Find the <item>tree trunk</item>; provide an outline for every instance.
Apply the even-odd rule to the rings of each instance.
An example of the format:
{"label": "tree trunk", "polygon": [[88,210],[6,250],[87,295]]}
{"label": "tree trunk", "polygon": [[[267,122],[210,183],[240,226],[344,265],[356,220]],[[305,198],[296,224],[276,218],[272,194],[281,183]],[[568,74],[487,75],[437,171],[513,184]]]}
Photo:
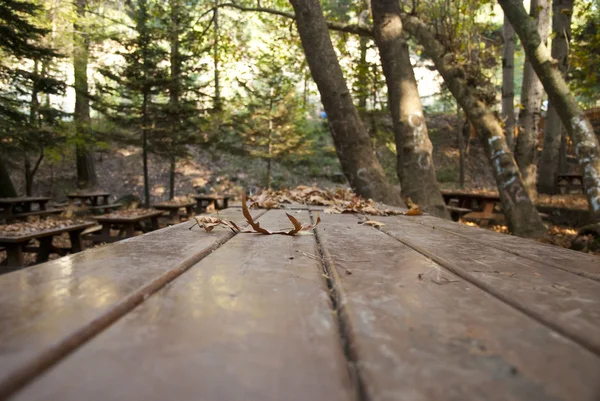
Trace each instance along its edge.
{"label": "tree trunk", "polygon": [[274,93],[273,88],[270,88],[269,109],[268,127],[267,150],[267,171],[266,186],[268,190],[271,190],[272,172],[272,144],[273,122],[273,118],[272,113],[274,102]]}
{"label": "tree trunk", "polygon": [[4,161],[0,157],[0,197],[16,197],[17,193],[15,189],[11,178],[8,170]]}
{"label": "tree trunk", "polygon": [[514,109],[514,66],[515,44],[515,35],[514,30],[507,18],[504,18],[503,33],[503,48],[502,71],[502,115],[505,122],[505,128],[507,144],[509,148],[513,149],[514,136],[516,119]]}
{"label": "tree trunk", "polygon": [[175,189],[176,157],[172,155],[170,160],[169,181],[169,200],[173,200],[175,195]]}
{"label": "tree trunk", "polygon": [[[531,195],[534,196],[536,189],[537,167],[537,159],[536,155],[539,135],[539,121],[541,117],[541,104],[544,92],[542,85],[529,61],[529,57],[526,57],[524,68],[521,96],[521,103],[523,107],[519,116],[519,122],[520,128],[517,140],[516,153],[516,160],[521,172],[526,187]],[[549,4],[549,0],[531,0],[530,11],[530,16],[535,21],[540,36],[545,44],[548,37],[550,13]]]}
{"label": "tree trunk", "polygon": [[[85,145],[90,135],[90,116],[88,90],[88,78],[87,73],[89,54],[89,46],[90,42],[89,37],[83,30],[79,24],[74,23],[73,46],[73,56],[74,78],[75,100],[74,119],[77,133],[76,158],[77,184],[79,188],[89,188],[97,186],[97,179],[93,154],[88,146]],[[77,13],[77,20],[83,20],[85,17],[85,9],[87,4],[87,0],[77,0],[75,4]]]}
{"label": "tree trunk", "polygon": [[150,208],[150,190],[149,185],[148,162],[148,155],[147,132],[149,124],[148,115],[148,111],[149,93],[143,93],[142,116],[142,146],[143,168],[144,192],[144,204],[145,208]]}
{"label": "tree trunk", "polygon": [[214,102],[213,106],[215,111],[220,111],[222,106],[221,104],[219,74],[219,0],[215,0],[214,3],[214,32],[213,56],[214,70]]}
{"label": "tree trunk", "polygon": [[[180,42],[179,35],[180,30],[179,25],[179,19],[181,10],[179,0],[170,0],[171,7],[170,48],[170,72],[169,101],[171,110],[175,112],[179,108],[181,88],[181,59],[179,49]],[[169,199],[172,200],[175,194],[176,147],[174,144],[180,128],[178,124],[173,124],[171,133],[172,139],[170,153],[169,190]]]}
{"label": "tree trunk", "polygon": [[407,204],[410,199],[428,213],[441,217],[449,218],[436,178],[432,155],[432,144],[429,138],[413,68],[411,64],[408,46],[402,36],[402,23],[400,17],[400,7],[397,0],[372,0],[371,4],[374,23],[374,36],[380,55],[388,90],[389,102],[397,151],[397,172],[402,188],[402,196]]}
{"label": "tree trunk", "polygon": [[447,57],[444,46],[436,40],[434,35],[426,24],[414,16],[408,15],[403,15],[403,19],[405,30],[415,37],[424,48],[425,54],[431,58],[449,89],[462,108],[480,136],[486,154],[492,166],[492,170],[498,187],[503,209],[510,231],[517,235],[527,237],[534,237],[543,235],[545,228],[535,207],[523,185],[519,171],[511,152],[507,145],[501,124],[494,114],[476,95],[473,88],[469,87],[465,78],[465,72],[456,64],[451,64],[451,58]]}
{"label": "tree trunk", "polygon": [[519,37],[530,60],[548,95],[550,101],[554,104],[562,122],[575,145],[576,153],[583,170],[585,192],[587,196],[590,209],[595,215],[600,220],[600,146],[597,138],[589,121],[575,99],[556,64],[551,58],[547,48],[540,37],[535,25],[529,18],[522,4],[517,0],[498,0],[504,10]]}
{"label": "tree trunk", "polygon": [[457,144],[459,151],[459,184],[461,189],[465,188],[464,187],[465,181],[465,167],[464,136],[463,132],[464,126],[464,122],[462,118],[460,110],[460,106],[457,101],[457,125],[458,123],[457,132]]}
{"label": "tree trunk", "polygon": [[[553,195],[556,191],[556,184],[555,180],[560,164],[560,152],[564,129],[559,116],[551,101],[550,100],[544,129],[543,146],[540,163],[540,171],[538,188],[540,192]],[[568,70],[568,58],[569,44],[571,36],[571,19],[573,11],[574,0],[553,0],[552,6],[553,10],[552,24],[553,30],[553,35],[551,51],[551,55],[553,59],[557,60],[559,69],[565,78]]]}
{"label": "tree trunk", "polygon": [[395,193],[387,180],[383,169],[376,157],[369,137],[353,103],[329,35],[327,25],[318,0],[289,0],[296,11],[297,26],[310,70],[319,90],[324,108],[327,115],[337,153],[345,175],[354,191],[363,197],[391,204],[402,205],[400,195]]}

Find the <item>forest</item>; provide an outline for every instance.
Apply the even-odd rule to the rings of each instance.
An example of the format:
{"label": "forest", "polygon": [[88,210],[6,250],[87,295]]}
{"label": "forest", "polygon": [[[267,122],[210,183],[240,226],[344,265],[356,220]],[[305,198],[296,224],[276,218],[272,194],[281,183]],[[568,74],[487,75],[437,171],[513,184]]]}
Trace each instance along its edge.
{"label": "forest", "polygon": [[600,219],[600,152],[598,127],[600,120],[600,0],[369,0],[289,0],[227,1],[217,0],[0,0],[0,197],[44,195],[60,198],[71,191],[113,187],[115,193],[139,196],[143,205],[173,199],[187,191],[225,192],[235,189],[257,193],[261,188],[281,189],[299,184],[335,185],[346,184],[360,197],[395,206],[417,205],[424,212],[447,219],[451,215],[441,192],[448,189],[495,191],[499,196],[507,230],[515,235],[538,238],[548,232],[536,205],[559,194],[556,176],[572,174],[581,178],[581,196],[573,196],[587,208],[589,224]]}

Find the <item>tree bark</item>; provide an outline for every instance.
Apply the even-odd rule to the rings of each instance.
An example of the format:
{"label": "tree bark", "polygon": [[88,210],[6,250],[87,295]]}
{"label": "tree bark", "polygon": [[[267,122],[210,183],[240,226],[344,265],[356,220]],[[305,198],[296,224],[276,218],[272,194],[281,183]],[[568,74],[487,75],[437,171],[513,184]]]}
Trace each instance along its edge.
{"label": "tree bark", "polygon": [[[77,182],[79,188],[89,188],[97,186],[97,179],[93,154],[88,146],[84,145],[90,134],[90,116],[88,90],[88,78],[87,71],[89,55],[89,46],[90,42],[89,37],[83,30],[81,26],[75,22],[73,28],[74,28],[73,41],[73,56],[74,78],[75,100],[74,119],[77,133],[76,158]],[[85,9],[87,4],[87,0],[77,0],[75,4],[77,15],[77,20],[83,20],[85,17]]]}
{"label": "tree bark", "polygon": [[397,152],[397,172],[402,188],[402,196],[407,204],[410,199],[428,213],[441,217],[449,218],[436,178],[432,155],[432,143],[429,139],[421,102],[407,44],[403,38],[400,6],[397,0],[372,0],[371,5],[374,23],[374,38],[379,51],[388,89],[389,107],[391,112]]}
{"label": "tree bark", "polygon": [[148,110],[149,94],[143,92],[142,117],[142,147],[143,169],[144,191],[144,204],[145,208],[150,208],[150,190],[149,185],[148,162],[148,147],[147,132],[149,124],[148,114]]}
{"label": "tree bark", "polygon": [[492,170],[498,187],[503,209],[510,231],[516,235],[527,237],[535,237],[543,235],[545,228],[535,207],[523,185],[520,173],[510,150],[507,145],[503,129],[499,121],[494,114],[476,95],[474,91],[467,83],[464,70],[452,62],[452,57],[447,55],[443,45],[437,41],[427,25],[416,17],[409,15],[403,15],[403,21],[405,30],[415,37],[424,48],[425,54],[431,58],[449,89],[465,112],[469,120],[474,126],[481,138],[485,152],[492,166]]}
{"label": "tree bark", "polygon": [[516,119],[514,109],[514,66],[515,44],[515,33],[513,28],[507,18],[504,18],[503,33],[503,48],[502,71],[502,115],[505,122],[506,141],[509,148],[513,149],[514,136]]}
{"label": "tree bark", "polygon": [[[517,140],[516,153],[516,160],[521,172],[526,187],[529,191],[530,195],[534,196],[536,190],[537,168],[537,159],[536,155],[539,135],[539,121],[541,117],[541,104],[544,92],[543,87],[534,70],[530,62],[528,57],[526,57],[524,68],[521,96],[521,103],[523,107],[519,116],[519,122],[520,128]],[[531,0],[530,11],[531,18],[536,24],[541,40],[545,43],[548,37],[550,15],[549,0]]]}
{"label": "tree bark", "polygon": [[463,189],[465,184],[465,155],[464,136],[463,132],[464,126],[464,122],[461,115],[460,106],[457,101],[457,125],[458,123],[457,132],[457,144],[459,151],[459,184],[461,189]]}
{"label": "tree bark", "polygon": [[550,100],[554,104],[563,124],[575,145],[576,153],[583,170],[585,192],[587,196],[590,209],[598,220],[600,217],[600,146],[597,138],[589,121],[575,99],[555,62],[551,57],[538,32],[534,23],[530,19],[519,0],[498,0],[512,24],[522,43],[531,63],[542,83]]}
{"label": "tree bark", "polygon": [[8,170],[4,161],[0,157],[0,197],[16,197],[17,193],[14,186]]}
{"label": "tree bark", "polygon": [[219,0],[214,0],[215,7],[214,8],[214,15],[213,19],[214,27],[214,37],[213,52],[214,74],[214,101],[213,106],[215,111],[220,111],[222,106],[221,103],[220,88],[219,61]]}
{"label": "tree bark", "polygon": [[[564,135],[564,129],[557,111],[554,106],[550,100],[544,129],[543,144],[540,163],[540,170],[538,188],[540,192],[553,195],[556,191],[556,184],[555,180],[559,167],[562,168],[560,161],[561,142]],[[558,68],[565,78],[568,70],[568,60],[569,44],[571,36],[571,19],[573,11],[574,0],[553,0],[552,5],[553,12],[552,23],[553,35],[551,51],[552,58],[556,60],[558,64]]]}
{"label": "tree bark", "polygon": [[175,196],[175,184],[176,162],[176,158],[173,154],[170,159],[169,180],[169,200],[173,200]]}
{"label": "tree bark", "polygon": [[[179,39],[179,17],[181,10],[179,0],[170,0],[171,9],[170,12],[171,21],[170,42],[170,74],[169,101],[172,111],[178,110],[180,101],[181,75],[181,59],[179,49],[180,42]],[[176,151],[175,146],[172,146],[170,157],[169,186],[169,199],[172,200],[175,195],[175,185]],[[178,125],[174,124],[172,133],[172,141],[175,141],[178,134]]]}
{"label": "tree bark", "polygon": [[354,191],[363,197],[391,204],[402,205],[399,194],[395,193],[386,178],[383,168],[375,156],[370,139],[353,103],[340,66],[328,33],[327,25],[318,0],[289,0],[295,9],[297,26],[310,70],[320,92],[323,105],[328,117],[329,123],[337,153],[345,175]]}

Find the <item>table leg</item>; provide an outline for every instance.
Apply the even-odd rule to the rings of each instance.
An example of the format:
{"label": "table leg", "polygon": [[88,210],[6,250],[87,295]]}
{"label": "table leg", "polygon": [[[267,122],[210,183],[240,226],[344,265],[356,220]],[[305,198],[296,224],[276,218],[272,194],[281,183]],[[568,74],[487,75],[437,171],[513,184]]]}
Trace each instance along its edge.
{"label": "table leg", "polygon": [[108,205],[109,203],[109,197],[110,196],[107,195],[103,196],[103,203],[104,205]]}
{"label": "table leg", "polygon": [[110,232],[111,224],[107,224],[106,223],[102,224],[101,238],[101,242],[109,242],[110,238],[111,240]]}
{"label": "table leg", "polygon": [[93,196],[89,198],[91,205],[92,206],[98,206],[98,197],[94,196]]}
{"label": "table leg", "polygon": [[223,205],[224,207],[222,208],[227,209],[228,207],[228,200],[229,200],[228,198],[224,198],[223,201]]}
{"label": "table leg", "polygon": [[23,267],[25,264],[23,248],[24,244],[7,244],[5,246],[7,254],[7,263],[8,267]]}
{"label": "table leg", "polygon": [[159,227],[158,216],[156,216],[151,218],[151,224],[152,230],[157,230],[161,227]]}
{"label": "table leg", "polygon": [[53,237],[51,236],[49,237],[44,237],[39,239],[40,244],[36,259],[36,263],[42,263],[48,261],[49,256],[51,252],[52,246],[52,241]]}
{"label": "table leg", "polygon": [[42,212],[42,210],[46,210],[47,209],[47,205],[46,207],[48,201],[43,201],[39,202],[39,208]]}
{"label": "table leg", "polygon": [[[483,213],[487,214],[491,214],[494,212],[495,202],[489,201],[483,201]],[[489,219],[482,219],[480,222],[480,226],[483,227],[487,227],[489,223]]]}
{"label": "table leg", "polygon": [[70,231],[69,234],[71,245],[71,252],[74,253],[81,252],[83,249],[83,247],[81,239],[81,235],[82,231],[80,230],[76,230],[78,231]]}
{"label": "table leg", "polygon": [[169,212],[169,216],[172,224],[178,224],[179,222],[179,209],[171,209]]}
{"label": "table leg", "polygon": [[194,213],[193,208],[192,206],[187,206],[186,209],[187,216],[188,218],[192,218]]}
{"label": "table leg", "polygon": [[125,226],[125,238],[130,238],[134,236],[135,234],[135,223],[126,223]]}

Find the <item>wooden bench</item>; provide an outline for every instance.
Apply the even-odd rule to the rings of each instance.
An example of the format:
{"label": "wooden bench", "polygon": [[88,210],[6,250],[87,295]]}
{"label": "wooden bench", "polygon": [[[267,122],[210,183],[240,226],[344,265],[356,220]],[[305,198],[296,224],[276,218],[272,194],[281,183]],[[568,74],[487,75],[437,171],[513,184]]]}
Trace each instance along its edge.
{"label": "wooden bench", "polygon": [[460,207],[452,205],[446,205],[446,208],[450,214],[453,221],[457,221],[464,215],[473,211],[472,209]]}
{"label": "wooden bench", "polygon": [[63,209],[53,208],[55,209],[39,210],[22,213],[15,213],[11,216],[16,219],[24,219],[28,217],[38,216],[41,217],[60,214],[64,212],[64,209]]}
{"label": "wooden bench", "polygon": [[196,211],[198,213],[203,213],[210,204],[214,204],[216,210],[225,209],[229,207],[229,202],[230,196],[205,195],[191,195],[197,202]]}
{"label": "wooden bench", "polygon": [[[181,224],[0,277],[0,364],[0,399],[11,397],[11,401],[60,400],[201,400],[230,401],[465,400],[517,401],[542,400],[596,401],[600,388],[600,258],[427,216],[372,217],[386,225],[378,228],[357,224],[363,216],[322,214],[316,234],[300,236],[237,234],[221,227],[209,232]],[[315,211],[305,210],[250,210],[264,228],[288,227],[287,211],[304,223],[316,218]],[[221,211],[219,216],[243,223],[239,208]]]}
{"label": "wooden bench", "polygon": [[[161,210],[168,212],[168,218],[169,224],[177,224],[181,222],[181,218],[184,217],[191,218],[194,214],[194,207],[197,203],[193,201],[189,202],[173,203],[162,203],[154,204],[153,207],[154,209]],[[181,209],[185,210],[185,214],[180,214]]]}
{"label": "wooden bench", "polygon": [[97,212],[102,214],[107,213],[111,212],[110,211],[118,210],[123,206],[119,203],[113,203],[111,204],[100,205],[94,206],[87,206],[87,210],[91,211],[92,213]]}
{"label": "wooden bench", "polygon": [[[136,231],[142,231],[147,232],[159,229],[158,217],[162,215],[163,211],[154,211],[150,211],[134,216],[117,216],[105,215],[93,217],[102,227],[100,234],[96,235],[89,235],[88,238],[95,242],[102,242],[109,243],[133,237]],[[111,235],[111,229],[119,229],[119,233],[116,237]],[[150,227],[144,227],[143,223],[150,223]]]}

